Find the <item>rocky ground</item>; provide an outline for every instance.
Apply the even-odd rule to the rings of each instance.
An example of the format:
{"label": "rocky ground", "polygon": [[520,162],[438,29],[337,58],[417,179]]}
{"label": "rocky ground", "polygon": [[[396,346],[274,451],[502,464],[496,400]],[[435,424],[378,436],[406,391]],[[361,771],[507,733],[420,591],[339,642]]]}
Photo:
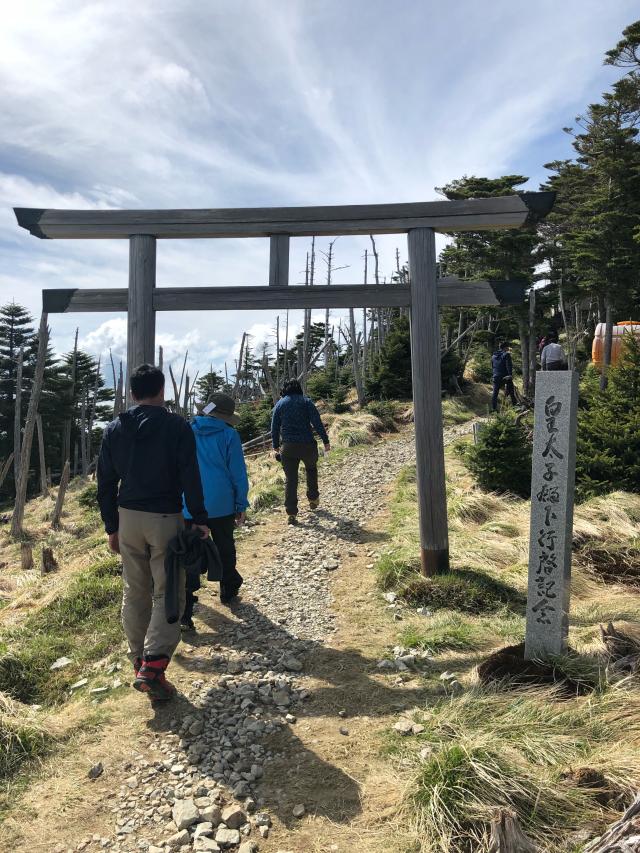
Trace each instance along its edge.
{"label": "rocky ground", "polygon": [[[119,853],[166,853],[173,850],[252,852],[269,836],[271,823],[267,805],[274,799],[261,780],[270,763],[288,760],[281,746],[289,728],[295,728],[297,712],[311,696],[310,662],[320,646],[330,641],[336,619],[332,609],[332,587],[342,565],[365,540],[361,524],[381,510],[389,485],[402,467],[416,458],[412,433],[350,454],[323,468],[321,507],[316,513],[302,512],[299,524],[278,530],[278,541],[259,570],[243,587],[241,599],[229,609],[214,603],[213,589],[202,590],[196,613],[198,633],[185,635],[178,659],[191,675],[177,700],[156,713],[152,729],[143,741],[138,740],[121,777],[125,780],[120,790],[112,792],[113,835],[85,837],[74,849],[105,849]],[[286,817],[294,822],[302,817],[308,804],[297,802]],[[91,773],[99,779],[103,768],[96,764]],[[58,844],[56,853],[73,849]],[[340,727],[340,734],[349,735],[347,727]]]}

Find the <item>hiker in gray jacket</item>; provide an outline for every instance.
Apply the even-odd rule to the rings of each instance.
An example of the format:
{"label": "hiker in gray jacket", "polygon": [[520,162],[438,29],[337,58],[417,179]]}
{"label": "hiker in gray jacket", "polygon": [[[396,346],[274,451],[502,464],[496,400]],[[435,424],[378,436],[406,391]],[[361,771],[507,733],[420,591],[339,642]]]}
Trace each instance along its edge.
{"label": "hiker in gray jacket", "polygon": [[542,370],[562,370],[566,369],[566,357],[563,348],[559,343],[557,333],[553,333],[548,336],[546,345],[544,347],[541,354],[541,364]]}

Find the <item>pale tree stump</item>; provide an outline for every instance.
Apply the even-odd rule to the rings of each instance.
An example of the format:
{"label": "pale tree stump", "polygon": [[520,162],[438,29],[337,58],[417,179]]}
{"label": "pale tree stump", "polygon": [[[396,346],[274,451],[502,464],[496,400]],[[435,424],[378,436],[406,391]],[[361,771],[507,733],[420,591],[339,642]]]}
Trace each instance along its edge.
{"label": "pale tree stump", "polygon": [[520,826],[515,813],[505,809],[500,809],[495,815],[491,824],[491,831],[489,853],[540,853],[539,848],[525,835]]}
{"label": "pale tree stump", "polygon": [[50,547],[42,546],[42,555],[41,574],[44,575],[56,571],[58,567],[57,561],[54,556],[53,549]]}
{"label": "pale tree stump", "polygon": [[590,842],[584,849],[584,853],[640,853],[640,795],[638,795],[633,803],[619,820],[614,823],[601,837]]}
{"label": "pale tree stump", "polygon": [[28,543],[23,542],[21,545],[21,564],[22,570],[27,571],[33,569],[34,564],[33,557],[32,546]]}

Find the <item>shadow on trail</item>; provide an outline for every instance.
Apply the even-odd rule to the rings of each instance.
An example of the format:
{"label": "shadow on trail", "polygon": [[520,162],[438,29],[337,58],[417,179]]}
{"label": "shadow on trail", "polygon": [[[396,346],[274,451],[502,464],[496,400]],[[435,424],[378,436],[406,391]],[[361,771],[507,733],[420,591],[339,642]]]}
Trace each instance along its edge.
{"label": "shadow on trail", "polygon": [[[227,674],[225,652],[231,649],[239,653],[268,655],[275,662],[286,652],[293,654],[304,662],[304,676],[323,682],[316,687],[305,684],[309,697],[291,708],[301,723],[312,723],[314,718],[332,718],[335,722],[335,740],[329,731],[329,739],[332,752],[340,748],[340,727],[359,717],[381,717],[420,705],[433,696],[433,691],[426,687],[405,688],[388,686],[371,677],[376,670],[376,661],[353,649],[339,650],[329,648],[316,641],[300,639],[292,635],[284,626],[274,623],[251,603],[240,600],[228,611],[215,609],[202,602],[197,607],[196,618],[206,628],[188,639],[194,648],[213,648],[213,657],[195,660],[189,655],[179,654],[180,664],[195,675]],[[305,801],[309,812],[326,817],[335,822],[349,822],[362,811],[360,785],[339,767],[323,759],[296,735],[294,724],[262,740],[268,750],[283,755],[265,767],[265,774],[258,788],[267,808],[288,827],[298,823],[292,816],[292,805]],[[186,697],[181,697],[179,706],[160,710],[152,726],[156,730],[169,730],[171,719],[197,710]],[[281,714],[274,706],[264,705],[263,718],[280,719]],[[225,692],[214,685],[207,692],[213,703]]]}
{"label": "shadow on trail", "polygon": [[[326,532],[353,544],[362,544],[389,540],[387,532],[373,531],[364,528],[358,521],[338,516],[324,508],[320,508],[313,513],[315,514],[298,519],[296,526],[298,528]],[[323,519],[336,525],[329,527],[322,524]]]}

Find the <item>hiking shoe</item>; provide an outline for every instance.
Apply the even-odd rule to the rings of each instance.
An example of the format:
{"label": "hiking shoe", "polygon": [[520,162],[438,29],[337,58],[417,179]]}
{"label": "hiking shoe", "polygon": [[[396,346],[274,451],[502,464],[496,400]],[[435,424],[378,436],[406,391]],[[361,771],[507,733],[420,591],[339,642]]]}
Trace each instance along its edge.
{"label": "hiking shoe", "polygon": [[288,515],[287,523],[290,525],[296,525],[297,523],[297,516],[295,515]]}
{"label": "hiking shoe", "polygon": [[164,655],[157,656],[145,655],[140,669],[133,683],[133,687],[141,693],[146,693],[152,701],[164,702],[173,698],[177,693],[176,688],[166,679],[165,671],[171,659]]}
{"label": "hiking shoe", "polygon": [[139,671],[142,666],[142,659],[138,656],[133,662],[134,676],[137,678]]}
{"label": "hiking shoe", "polygon": [[220,585],[220,600],[222,604],[229,605],[237,598],[240,587],[228,587],[221,582]]}
{"label": "hiking shoe", "polygon": [[311,500],[310,498],[309,502],[309,506],[311,510],[316,510],[319,506],[319,499],[315,499]]}

